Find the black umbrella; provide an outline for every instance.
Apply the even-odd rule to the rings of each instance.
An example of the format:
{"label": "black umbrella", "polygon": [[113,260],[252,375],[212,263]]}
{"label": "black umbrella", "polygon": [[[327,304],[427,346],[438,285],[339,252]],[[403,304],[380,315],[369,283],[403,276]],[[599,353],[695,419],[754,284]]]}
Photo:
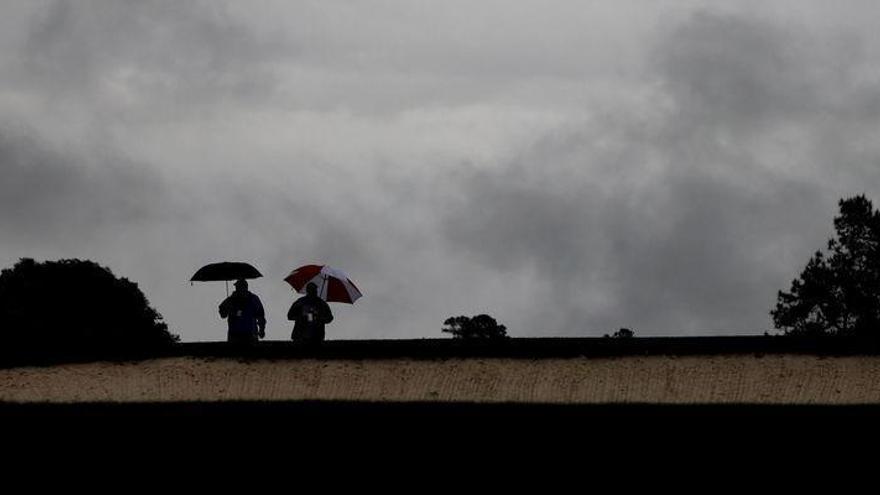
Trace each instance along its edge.
{"label": "black umbrella", "polygon": [[262,277],[262,274],[255,268],[248,263],[238,262],[221,262],[206,265],[199,269],[191,278],[191,282],[198,281],[226,281],[227,293],[228,296],[228,281],[242,279],[252,279]]}

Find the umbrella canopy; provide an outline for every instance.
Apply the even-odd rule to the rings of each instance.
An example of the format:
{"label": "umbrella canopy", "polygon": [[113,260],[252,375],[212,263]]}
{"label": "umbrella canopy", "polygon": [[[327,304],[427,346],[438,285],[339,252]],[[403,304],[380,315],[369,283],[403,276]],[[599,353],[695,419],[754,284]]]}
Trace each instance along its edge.
{"label": "umbrella canopy", "polygon": [[255,268],[248,263],[238,262],[222,262],[205,265],[201,268],[192,276],[191,281],[226,281],[242,279],[252,279],[262,277],[262,274]]}
{"label": "umbrella canopy", "polygon": [[302,266],[293,270],[285,279],[298,293],[305,293],[305,288],[310,282],[315,284],[318,288],[318,296],[328,302],[341,302],[351,304],[363,295],[345,272],[326,265],[311,264]]}

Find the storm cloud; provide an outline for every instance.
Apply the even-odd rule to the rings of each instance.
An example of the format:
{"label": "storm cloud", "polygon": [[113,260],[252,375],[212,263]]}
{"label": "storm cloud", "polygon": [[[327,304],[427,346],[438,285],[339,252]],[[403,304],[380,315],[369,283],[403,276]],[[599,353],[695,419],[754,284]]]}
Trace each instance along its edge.
{"label": "storm cloud", "polygon": [[251,284],[269,309],[269,337],[288,338],[286,311],[292,295],[281,279],[298,264],[324,261],[350,272],[366,296],[353,307],[335,305],[338,318],[328,332],[334,338],[438,337],[445,317],[490,312],[516,336],[599,335],[627,326],[640,335],[761,333],[770,327],[768,312],[776,296],[829,236],[838,198],[863,193],[879,199],[880,39],[869,21],[879,12],[871,2],[831,8],[820,2],[663,2],[628,7],[616,2],[370,2],[90,1],[12,1],[0,22],[0,230],[0,261],[10,264],[20,257],[89,257],[140,283],[152,302],[184,340],[213,340],[225,335],[215,307],[224,294],[221,284],[191,287],[186,280],[201,264],[226,259],[253,261],[267,277]]}
{"label": "storm cloud", "polygon": [[152,170],[128,163],[123,158],[102,152],[92,153],[87,159],[76,149],[59,150],[40,140],[38,136],[30,135],[21,130],[11,131],[0,130],[0,225],[6,241],[33,244],[52,244],[62,242],[64,238],[88,239],[107,229],[149,221],[151,215],[161,213],[159,207],[166,198],[164,185]]}
{"label": "storm cloud", "polygon": [[[863,85],[840,74],[857,74],[861,60],[851,52],[852,40],[830,47],[804,33],[792,32],[759,19],[697,13],[655,49],[655,111],[646,119],[634,114],[602,120],[563,138],[553,137],[495,173],[477,172],[461,182],[467,198],[446,218],[446,231],[453,246],[464,248],[501,274],[521,270],[532,271],[537,285],[551,288],[526,325],[533,329],[548,321],[552,328],[582,329],[587,333],[626,325],[650,333],[732,333],[767,329],[766,309],[779,289],[784,288],[810,249],[822,248],[837,197],[876,187],[862,171],[877,166],[877,156],[864,163],[857,143],[878,130],[877,85]],[[845,120],[835,127],[822,124],[828,118]],[[773,149],[788,145],[796,149]]]}

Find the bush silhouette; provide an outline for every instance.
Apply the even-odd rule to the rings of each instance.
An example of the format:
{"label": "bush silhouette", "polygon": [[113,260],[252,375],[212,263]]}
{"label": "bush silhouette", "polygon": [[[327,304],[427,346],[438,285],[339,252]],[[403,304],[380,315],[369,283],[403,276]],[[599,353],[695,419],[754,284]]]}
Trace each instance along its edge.
{"label": "bush silhouette", "polygon": [[488,315],[484,314],[480,314],[473,317],[459,316],[449,318],[444,321],[444,325],[443,332],[452,334],[454,338],[471,339],[502,339],[507,337],[506,332],[506,327],[497,323],[495,319]]}
{"label": "bush silhouette", "polygon": [[861,195],[839,201],[840,213],[834,220],[836,238],[830,239],[828,245],[829,257],[818,250],[809,261],[799,278],[793,281],[789,292],[778,291],[776,307],[771,312],[775,327],[788,335],[816,336],[825,335],[856,336],[877,336],[880,323],[880,214],[865,196]]}
{"label": "bush silhouette", "polygon": [[0,275],[0,354],[10,356],[90,352],[116,352],[147,351],[169,346],[178,340],[177,336],[170,333],[161,316],[152,308],[136,284],[124,278],[117,278],[110,270],[90,261],[71,259],[56,261],[36,262],[32,259],[21,259],[12,269],[4,269]]}
{"label": "bush silhouette", "polygon": [[621,328],[611,335],[606,334],[603,336],[607,338],[611,337],[616,338],[621,338],[625,339],[634,337],[634,332],[627,328]]}

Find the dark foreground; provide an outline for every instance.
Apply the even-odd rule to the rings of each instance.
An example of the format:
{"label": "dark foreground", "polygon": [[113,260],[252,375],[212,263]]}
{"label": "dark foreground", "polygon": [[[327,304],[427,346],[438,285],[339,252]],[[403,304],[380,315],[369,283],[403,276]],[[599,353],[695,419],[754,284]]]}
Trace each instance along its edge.
{"label": "dark foreground", "polygon": [[728,474],[734,465],[740,475],[766,468],[776,472],[781,464],[800,457],[815,459],[877,444],[880,406],[836,406],[674,405],[627,404],[562,406],[529,404],[371,403],[343,402],[206,402],[188,403],[29,405],[0,404],[0,431],[8,450],[48,451],[46,447],[148,456],[179,456],[178,466],[206,463],[205,473],[216,473],[235,459],[252,458],[254,474],[267,462],[279,462],[287,476],[308,476],[308,463],[339,470],[326,479],[349,476],[354,465],[386,480],[399,480],[415,466],[438,472],[471,470],[484,477],[488,468],[509,482],[549,469],[577,477],[584,472],[597,477],[605,464],[629,472],[635,465],[668,466],[667,476],[680,471],[680,480],[693,479],[707,467]]}
{"label": "dark foreground", "polygon": [[[844,458],[849,470],[855,453],[877,444],[880,406],[833,406],[675,405],[626,404],[565,406],[526,404],[303,402],[201,402],[195,403],[58,404],[0,404],[0,431],[5,449],[20,462],[38,467],[43,477],[47,465],[77,466],[80,474],[131,472],[122,482],[141,484],[160,472],[190,475],[203,482],[226,483],[241,476],[254,482],[277,475],[290,487],[305,487],[317,478],[326,483],[352,483],[362,491],[369,483],[412,487],[435,486],[451,479],[461,486],[473,486],[475,478],[494,487],[510,484],[548,491],[555,486],[563,490],[570,479],[597,488],[606,475],[627,486],[645,484],[655,493],[663,482],[678,487],[694,482],[706,489],[741,481],[753,487],[767,486],[767,475],[807,480],[815,473],[829,474],[833,463]],[[822,468],[813,472],[805,462],[818,462]]]}
{"label": "dark foreground", "polygon": [[876,424],[880,417],[880,405],[836,406],[814,405],[672,405],[638,404],[565,405],[508,403],[494,404],[416,402],[408,403],[372,403],[347,401],[261,402],[216,402],[27,404],[0,403],[0,419],[6,434],[22,426],[48,430],[86,431],[90,428],[104,428],[123,424],[128,432],[184,428],[194,431],[222,426],[224,432],[288,434],[299,438],[341,435],[401,435],[426,438],[442,437],[450,433],[468,432],[491,436],[515,438],[524,435],[564,435],[566,439],[637,436],[681,438],[692,435],[699,437],[711,432],[717,438],[731,439],[760,432],[778,439],[816,435],[860,435],[878,430]]}
{"label": "dark foreground", "polygon": [[162,483],[162,490],[181,485],[180,478],[198,480],[200,488],[214,483],[235,486],[245,480],[252,491],[258,483],[279,483],[287,489],[308,489],[318,480],[327,485],[350,484],[363,491],[370,487],[407,486],[407,491],[456,483],[457,487],[509,487],[544,493],[571,489],[572,483],[599,490],[610,480],[620,488],[643,485],[654,494],[662,487],[700,486],[701,491],[747,482],[751,490],[770,486],[767,479],[808,480],[833,474],[836,461],[846,465],[839,480],[852,475],[854,463],[861,457],[870,462],[870,448],[876,445],[880,406],[661,406],[644,404],[587,406],[436,404],[370,404],[349,402],[261,403],[209,403],[29,405],[0,404],[0,433],[8,460],[4,474],[35,472],[27,478],[31,484],[41,480],[107,480],[119,475],[114,488]]}

